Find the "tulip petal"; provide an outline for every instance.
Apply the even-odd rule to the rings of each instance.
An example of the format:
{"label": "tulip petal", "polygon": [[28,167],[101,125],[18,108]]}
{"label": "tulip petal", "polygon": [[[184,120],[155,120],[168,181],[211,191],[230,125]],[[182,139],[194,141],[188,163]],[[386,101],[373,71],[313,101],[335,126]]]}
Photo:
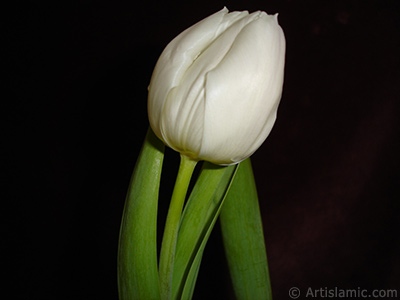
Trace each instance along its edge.
{"label": "tulip petal", "polygon": [[285,46],[285,41],[283,32],[277,22],[277,16],[270,16],[262,12],[258,18],[244,27],[235,40],[230,50],[218,66],[207,74],[206,87],[205,118],[202,145],[199,158],[222,164],[229,164],[236,163],[250,156],[262,143],[266,138],[271,130],[276,118],[276,112],[282,92]]}
{"label": "tulip petal", "polygon": [[149,88],[148,107],[150,123],[156,135],[161,138],[159,122],[167,96],[172,88],[176,87],[181,81],[182,77],[186,71],[200,53],[204,49],[211,43],[217,30],[228,10],[225,8],[218,12],[202,20],[184,31],[169,43],[161,55],[154,69]]}
{"label": "tulip petal", "polygon": [[247,17],[247,12],[238,14],[228,15],[221,24],[223,31],[219,30],[220,34],[196,59],[185,73],[179,85],[171,90],[168,95],[166,100],[161,118],[161,134],[165,142],[174,149],[189,156],[197,157],[199,153],[203,137],[204,119],[205,87],[206,74],[217,66],[226,55],[243,27],[244,27],[257,16]]}

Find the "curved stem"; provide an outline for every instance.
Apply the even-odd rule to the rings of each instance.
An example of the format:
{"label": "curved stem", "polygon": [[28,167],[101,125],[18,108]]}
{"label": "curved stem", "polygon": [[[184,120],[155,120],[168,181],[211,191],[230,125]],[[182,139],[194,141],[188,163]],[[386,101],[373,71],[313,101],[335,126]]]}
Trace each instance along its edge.
{"label": "curved stem", "polygon": [[176,245],[179,227],[182,211],[191,177],[197,162],[184,155],[181,155],[181,161],[170,204],[166,221],[160,254],[159,275],[161,299],[166,300],[171,299],[171,294],[172,278]]}

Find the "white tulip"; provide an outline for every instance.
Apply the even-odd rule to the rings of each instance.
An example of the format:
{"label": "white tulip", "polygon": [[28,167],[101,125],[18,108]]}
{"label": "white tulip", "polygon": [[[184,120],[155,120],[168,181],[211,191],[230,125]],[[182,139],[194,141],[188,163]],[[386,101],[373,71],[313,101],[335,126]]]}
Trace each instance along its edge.
{"label": "white tulip", "polygon": [[167,145],[177,151],[196,160],[204,160],[223,165],[235,164],[245,159],[254,153],[266,139],[270,132],[276,119],[277,108],[281,98],[284,74],[285,42],[283,31],[277,22],[277,15],[271,15],[258,11],[250,14],[246,11],[229,13],[228,9],[224,8],[187,29],[170,42],[162,53],[155,67],[149,87],[148,104],[149,121],[154,133]]}

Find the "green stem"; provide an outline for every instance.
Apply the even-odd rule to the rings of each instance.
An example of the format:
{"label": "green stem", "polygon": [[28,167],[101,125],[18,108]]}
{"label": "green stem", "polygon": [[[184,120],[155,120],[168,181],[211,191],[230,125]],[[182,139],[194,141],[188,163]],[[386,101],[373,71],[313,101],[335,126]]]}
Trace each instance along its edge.
{"label": "green stem", "polygon": [[166,300],[171,299],[171,291],[173,270],[175,253],[178,232],[182,211],[191,177],[197,163],[198,162],[184,155],[181,155],[181,160],[179,169],[172,196],[166,221],[160,254],[159,275],[161,299]]}

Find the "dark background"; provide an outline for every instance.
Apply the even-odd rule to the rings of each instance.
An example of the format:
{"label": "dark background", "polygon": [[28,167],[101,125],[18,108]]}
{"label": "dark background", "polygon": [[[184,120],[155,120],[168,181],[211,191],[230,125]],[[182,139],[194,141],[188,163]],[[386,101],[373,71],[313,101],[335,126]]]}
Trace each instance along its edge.
{"label": "dark background", "polygon": [[[289,299],[288,292],[291,287],[299,287],[303,298],[308,288],[397,289],[400,294],[399,195],[399,24],[399,1],[233,1],[155,2],[150,0],[139,3],[132,1],[80,1],[65,3],[17,2],[6,10],[6,54],[3,58],[6,76],[2,113],[6,124],[2,139],[6,153],[2,156],[3,184],[2,234],[3,262],[7,279],[1,292],[9,299],[117,299],[116,260],[119,225],[129,179],[148,126],[146,106],[147,87],[156,60],[168,42],[187,27],[226,6],[231,10],[264,10],[270,13],[279,12],[279,21],[288,40],[284,91],[275,127],[266,142],[252,157],[263,217],[274,299]],[[216,228],[207,247],[194,299],[233,299],[218,228]],[[167,150],[166,159],[172,167],[177,158],[175,153]],[[169,195],[163,195],[162,212]]]}

